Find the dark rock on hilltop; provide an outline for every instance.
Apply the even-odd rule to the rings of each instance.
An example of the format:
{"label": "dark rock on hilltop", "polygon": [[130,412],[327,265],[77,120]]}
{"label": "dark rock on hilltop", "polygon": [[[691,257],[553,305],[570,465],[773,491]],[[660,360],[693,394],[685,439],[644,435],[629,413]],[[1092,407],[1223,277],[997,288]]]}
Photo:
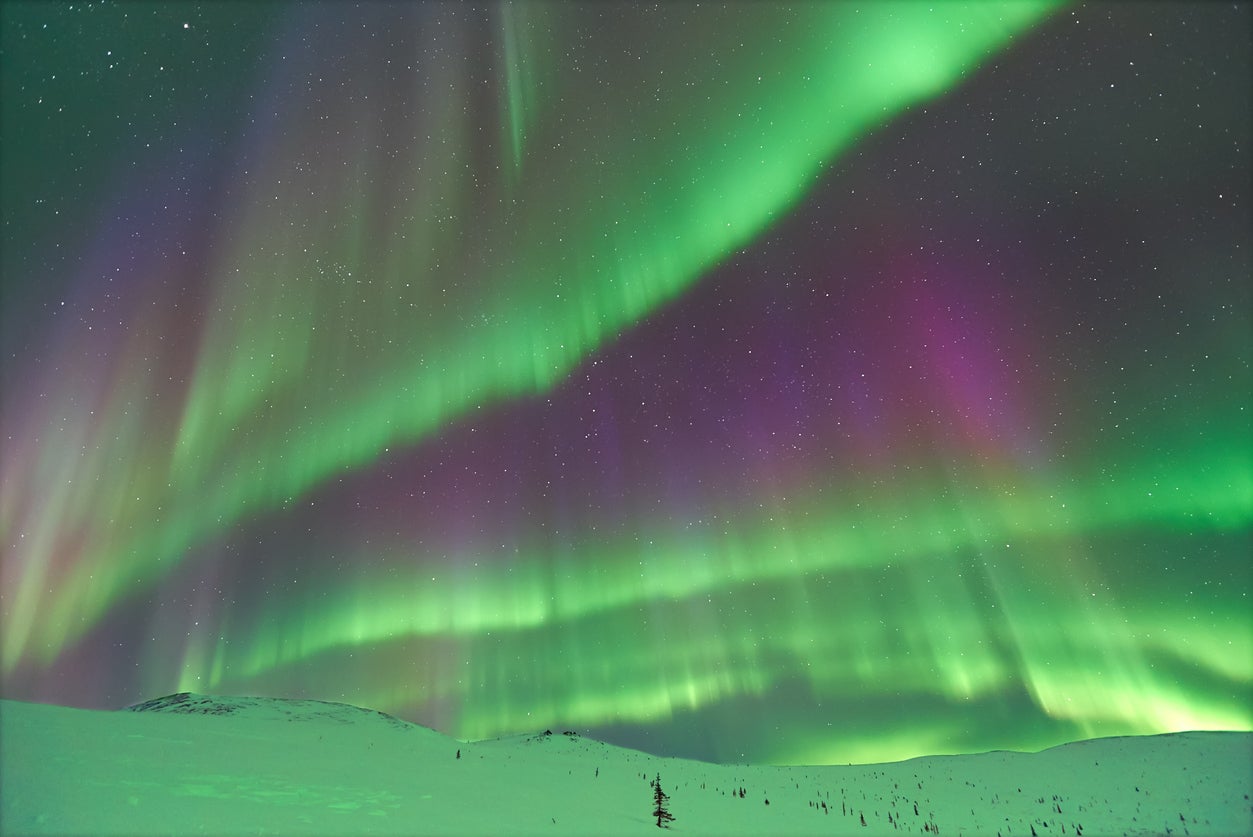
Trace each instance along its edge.
{"label": "dark rock on hilltop", "polygon": [[150,711],[185,714],[230,714],[238,710],[237,699],[231,702],[185,692],[180,692],[139,703],[125,708],[128,711],[142,712]]}
{"label": "dark rock on hilltop", "polygon": [[371,720],[384,722],[393,727],[409,730],[419,726],[379,711],[336,702],[260,697],[218,697],[181,692],[142,702],[125,708],[125,711],[212,715],[238,714],[253,717],[269,717],[275,720],[331,722],[337,724],[352,724]]}

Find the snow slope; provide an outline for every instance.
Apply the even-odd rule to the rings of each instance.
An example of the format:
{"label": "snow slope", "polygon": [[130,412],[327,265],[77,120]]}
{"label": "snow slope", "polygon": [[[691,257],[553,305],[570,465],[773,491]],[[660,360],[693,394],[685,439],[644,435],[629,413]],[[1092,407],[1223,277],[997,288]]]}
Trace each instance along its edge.
{"label": "snow slope", "polygon": [[374,711],[325,702],[176,695],[113,713],[0,700],[0,834],[310,834],[494,834],[597,835],[654,833],[650,780],[658,772],[671,803],[673,833],[735,835],[938,833],[944,835],[1112,835],[1117,834],[1228,835],[1253,834],[1253,733],[1211,732],[1091,740],[1032,754],[1001,752],[967,756],[932,757],[881,765],[798,767],[718,765],[655,757],[557,731],[468,744]]}

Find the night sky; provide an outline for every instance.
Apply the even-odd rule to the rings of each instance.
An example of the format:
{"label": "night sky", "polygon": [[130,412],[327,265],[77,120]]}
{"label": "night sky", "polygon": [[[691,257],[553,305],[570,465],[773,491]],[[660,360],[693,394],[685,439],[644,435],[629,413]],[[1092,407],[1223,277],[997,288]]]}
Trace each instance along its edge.
{"label": "night sky", "polygon": [[565,728],[657,753],[726,761],[830,763],[1049,745],[1092,736],[1253,727],[1253,477],[1249,3],[972,3],[540,4],[3,3],[0,164],[3,185],[0,619],[4,697],[108,708],[180,690],[340,700],[382,710],[466,739]]}

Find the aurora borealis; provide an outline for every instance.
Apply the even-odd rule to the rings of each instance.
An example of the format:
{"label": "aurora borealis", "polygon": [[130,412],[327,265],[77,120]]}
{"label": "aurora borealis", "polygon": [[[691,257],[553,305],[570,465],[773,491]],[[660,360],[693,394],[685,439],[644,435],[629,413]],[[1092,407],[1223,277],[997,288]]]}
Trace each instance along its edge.
{"label": "aurora borealis", "polygon": [[653,752],[728,761],[829,763],[1005,748],[1031,749],[1089,736],[1253,727],[1251,368],[1248,5],[990,3],[775,4],[83,4],[5,3],[3,13],[3,398],[0,402],[0,635],[4,697],[111,707],[181,690],[339,700],[383,710],[467,739],[562,726]]}

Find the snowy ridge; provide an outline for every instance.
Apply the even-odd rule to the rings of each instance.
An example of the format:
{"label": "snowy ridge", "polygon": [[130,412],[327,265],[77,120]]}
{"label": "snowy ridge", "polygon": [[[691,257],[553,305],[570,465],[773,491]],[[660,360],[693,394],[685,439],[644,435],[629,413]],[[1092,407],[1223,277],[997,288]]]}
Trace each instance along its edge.
{"label": "snowy ridge", "polygon": [[481,742],[461,742],[415,724],[343,704],[178,694],[110,713],[0,700],[0,834],[23,834],[303,834],[307,835],[440,834],[648,835],[658,833],[652,817],[653,781],[660,774],[675,834],[747,835],[854,834],[863,837],[906,834],[1094,837],[1098,835],[1237,835],[1253,833],[1253,732],[1196,732],[1083,741],[1035,753],[996,752],[963,756],[935,756],[879,765],[789,767],[716,764],[661,758],[588,739],[570,730],[551,730]]}

